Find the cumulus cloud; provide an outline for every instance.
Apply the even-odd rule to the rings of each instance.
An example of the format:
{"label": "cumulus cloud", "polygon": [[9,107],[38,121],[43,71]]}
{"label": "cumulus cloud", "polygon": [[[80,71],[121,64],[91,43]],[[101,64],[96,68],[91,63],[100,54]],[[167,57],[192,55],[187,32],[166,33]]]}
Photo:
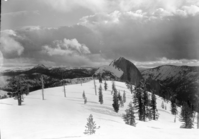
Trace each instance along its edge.
{"label": "cumulus cloud", "polygon": [[[44,58],[43,62],[47,64],[50,63],[54,65],[58,64],[59,65],[64,65],[64,64],[68,66],[99,66],[100,63],[106,61],[100,55],[96,54],[92,54],[87,46],[83,44],[80,44],[77,39],[68,39],[64,38],[63,40],[55,40],[51,45],[47,45],[43,46],[42,47],[41,53],[48,56]],[[50,61],[52,61],[57,64],[55,64],[51,63]],[[48,62],[47,60],[48,58]]]}
{"label": "cumulus cloud", "polygon": [[[150,16],[140,10],[133,12],[121,12],[117,11],[109,14],[96,14],[92,16],[83,17],[80,24],[87,27],[92,29],[99,33],[101,37],[103,46],[102,49],[105,51],[109,50],[118,55],[124,55],[128,57],[134,58],[136,60],[147,61],[154,60],[158,57],[167,57],[170,59],[197,59],[199,50],[198,45],[199,45],[198,36],[199,36],[197,24],[199,24],[199,15],[193,16],[181,17],[177,15],[169,16],[163,18],[159,18],[152,15]],[[106,48],[107,45],[110,48]]]}
{"label": "cumulus cloud", "polygon": [[[32,65],[36,64],[41,63],[53,66],[61,66],[59,65],[68,66],[93,66],[100,65],[102,61],[106,61],[102,56],[98,55],[99,51],[92,47],[96,45],[96,49],[99,43],[96,37],[92,31],[86,27],[77,25],[78,26],[69,27],[51,28],[37,27],[31,26],[22,28],[14,31],[10,30],[9,32],[10,36],[12,33],[12,39],[14,40],[24,48],[20,56],[21,62],[19,60],[18,55],[7,56],[5,61],[4,67],[10,67],[11,65],[14,67],[21,66],[21,63],[25,63],[25,65]],[[5,55],[7,54],[6,51],[1,52]],[[14,58],[17,60],[13,63]]]}
{"label": "cumulus cloud", "polygon": [[12,38],[16,36],[16,35],[14,31],[10,30],[5,30],[7,31],[2,31],[1,33],[0,44],[1,42],[0,48],[2,52],[3,52],[5,57],[10,56],[11,56],[12,58],[13,54],[15,55],[16,54],[19,56],[23,53],[24,49],[24,48],[20,43],[13,39],[15,38]]}
{"label": "cumulus cloud", "polygon": [[70,40],[65,38],[62,42],[62,40],[59,40],[53,41],[53,44],[54,48],[47,46],[48,45],[43,46],[43,48],[42,52],[45,53],[49,54],[50,56],[55,55],[66,55],[79,54],[79,55],[83,54],[87,54],[91,53],[88,47],[83,44],[81,44],[76,40],[78,39],[72,39]]}
{"label": "cumulus cloud", "polygon": [[157,13],[157,9],[162,9],[166,12],[170,14],[172,14],[180,11],[177,10],[181,9],[180,13],[181,12],[185,12],[191,14],[195,14],[199,5],[197,0],[135,0],[86,0],[82,1],[78,0],[55,0],[57,1],[51,0],[44,0],[40,1],[43,2],[53,7],[54,9],[59,10],[64,12],[68,12],[80,6],[90,10],[94,12],[95,13],[109,13],[117,10],[123,12],[134,11],[141,10],[150,14],[154,13],[156,11]]}
{"label": "cumulus cloud", "polygon": [[54,41],[54,43],[57,47],[62,48],[66,50],[69,50],[75,52],[79,54],[87,54],[91,53],[88,47],[83,44],[81,44],[76,40],[78,39],[72,39],[70,40],[65,38],[63,41],[58,41],[60,40]]}
{"label": "cumulus cloud", "polygon": [[[123,56],[141,65],[153,66],[155,62],[159,64],[181,64],[193,65],[198,63],[199,55],[199,30],[198,26],[199,22],[198,5],[193,1],[180,0],[178,1],[157,1],[153,0],[145,1],[141,0],[135,1],[128,0],[116,1],[111,0],[107,1],[101,1],[101,7],[95,8],[97,1],[91,1],[87,0],[85,3],[78,1],[67,1],[58,0],[54,6],[57,7],[65,12],[71,11],[78,6],[91,9],[95,14],[83,17],[77,25],[70,26],[64,26],[56,28],[48,28],[37,26],[30,26],[10,32],[10,38],[25,49],[17,49],[16,54],[21,56],[21,57],[33,59],[36,63],[43,62],[48,64],[59,65],[79,66],[96,65],[101,65],[119,56]],[[108,5],[111,5],[109,12],[101,10]],[[48,0],[44,2],[52,6],[55,1]],[[66,2],[69,2],[69,7],[67,7]],[[4,50],[3,54],[8,52]]]}

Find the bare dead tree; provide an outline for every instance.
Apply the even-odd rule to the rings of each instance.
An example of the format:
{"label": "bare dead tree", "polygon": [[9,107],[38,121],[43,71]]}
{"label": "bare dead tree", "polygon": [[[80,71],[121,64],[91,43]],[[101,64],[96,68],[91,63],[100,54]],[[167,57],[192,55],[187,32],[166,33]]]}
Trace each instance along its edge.
{"label": "bare dead tree", "polygon": [[44,101],[44,83],[42,74],[40,78],[41,82],[42,92],[42,98]]}
{"label": "bare dead tree", "polygon": [[93,78],[94,82],[95,94],[96,96],[97,94],[96,87],[95,78]]}

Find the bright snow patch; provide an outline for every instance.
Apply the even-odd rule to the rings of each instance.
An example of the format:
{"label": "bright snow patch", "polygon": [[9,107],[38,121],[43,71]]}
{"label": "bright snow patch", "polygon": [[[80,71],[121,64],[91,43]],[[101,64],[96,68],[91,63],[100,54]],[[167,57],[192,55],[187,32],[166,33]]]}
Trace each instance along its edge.
{"label": "bright snow patch", "polygon": [[123,75],[123,71],[115,67],[115,66],[110,65],[108,66],[104,66],[99,68],[95,73],[96,74],[101,74],[106,71],[109,71],[110,72],[115,76],[119,78]]}
{"label": "bright snow patch", "polygon": [[[138,126],[134,127],[125,124],[121,117],[125,110],[128,104],[132,99],[132,95],[123,82],[115,82],[116,88],[120,91],[121,95],[126,91],[127,101],[124,105],[124,107],[120,109],[118,113],[114,113],[112,106],[112,99],[111,90],[112,82],[107,80],[108,86],[108,91],[103,90],[104,104],[101,105],[98,101],[98,96],[95,95],[93,80],[86,83],[71,85],[66,86],[67,96],[65,99],[62,87],[58,87],[45,89],[45,100],[42,100],[41,94],[41,90],[33,92],[27,96],[26,95],[22,106],[17,106],[17,101],[12,98],[0,100],[0,121],[1,139],[61,139],[76,138],[85,139],[89,138],[106,139],[133,139],[131,138],[140,139],[198,139],[199,135],[199,131],[196,129],[180,129],[181,122],[179,122],[179,117],[177,117],[177,122],[174,124],[174,116],[170,112],[170,103],[163,102],[167,106],[167,110],[160,108],[163,100],[159,97],[157,97],[157,105],[160,116],[158,120],[156,121],[143,122],[136,120]],[[91,113],[97,126],[101,127],[96,130],[96,134],[90,136],[83,134],[87,120],[87,119]],[[84,90],[88,101],[85,106],[82,96]],[[96,80],[97,91],[99,87],[99,82]],[[104,89],[104,84],[101,85]]]}

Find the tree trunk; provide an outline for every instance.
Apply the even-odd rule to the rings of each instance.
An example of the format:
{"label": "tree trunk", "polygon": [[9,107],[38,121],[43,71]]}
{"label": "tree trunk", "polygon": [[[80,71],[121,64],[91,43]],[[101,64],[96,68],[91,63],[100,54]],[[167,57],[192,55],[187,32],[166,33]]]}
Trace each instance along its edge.
{"label": "tree trunk", "polygon": [[197,129],[199,129],[199,113],[198,111],[197,118]]}
{"label": "tree trunk", "polygon": [[64,97],[66,97],[66,94],[65,85],[63,85],[64,87]]}
{"label": "tree trunk", "polygon": [[146,110],[144,105],[143,112],[143,121],[146,121]]}
{"label": "tree trunk", "polygon": [[44,101],[44,88],[43,77],[41,75],[41,79],[42,91],[42,98]]}
{"label": "tree trunk", "polygon": [[193,112],[193,119],[192,120],[194,124],[196,112]]}
{"label": "tree trunk", "polygon": [[97,95],[96,86],[95,79],[93,77],[94,81],[95,93],[95,95]]}
{"label": "tree trunk", "polygon": [[18,81],[18,88],[17,95],[18,105],[21,106],[21,87],[20,78]]}
{"label": "tree trunk", "polygon": [[21,106],[21,96],[20,92],[18,92],[18,96],[17,97],[18,101],[18,105]]}
{"label": "tree trunk", "polygon": [[157,111],[153,110],[153,120],[156,120],[156,112]]}
{"label": "tree trunk", "polygon": [[175,114],[174,123],[176,123],[176,116]]}

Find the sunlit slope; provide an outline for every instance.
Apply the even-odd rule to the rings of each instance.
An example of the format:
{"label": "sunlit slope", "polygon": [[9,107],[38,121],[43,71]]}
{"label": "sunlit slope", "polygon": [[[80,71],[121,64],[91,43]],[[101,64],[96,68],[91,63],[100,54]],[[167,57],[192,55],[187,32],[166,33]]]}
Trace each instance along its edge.
{"label": "sunlit slope", "polygon": [[[170,112],[170,103],[163,102],[167,106],[167,110],[160,108],[163,100],[157,96],[157,105],[160,116],[157,121],[140,122],[136,119],[137,125],[136,127],[129,126],[124,123],[122,116],[129,102],[132,101],[132,95],[123,82],[115,82],[116,88],[122,95],[124,90],[126,92],[127,100],[123,108],[120,108],[119,112],[115,113],[112,106],[113,100],[111,93],[112,87],[112,81],[107,81],[108,85],[108,90],[104,91],[104,83],[102,83],[104,103],[101,105],[98,101],[98,97],[95,93],[93,80],[83,84],[75,84],[66,86],[67,98],[64,97],[63,87],[58,87],[45,89],[45,100],[42,101],[41,90],[31,92],[28,96],[24,96],[24,101],[22,106],[17,106],[17,101],[12,98],[0,100],[0,126],[2,139],[53,139],[78,138],[121,139],[129,138],[144,139],[154,138],[161,139],[178,139],[176,138],[185,139],[198,138],[199,132],[197,129],[188,130],[179,128],[181,124],[177,117],[177,122],[174,124],[174,116]],[[99,126],[95,135],[88,136],[83,134],[88,117],[91,113],[97,126]],[[84,90],[88,101],[85,105],[82,96]],[[97,93],[100,84],[96,79]]]}

